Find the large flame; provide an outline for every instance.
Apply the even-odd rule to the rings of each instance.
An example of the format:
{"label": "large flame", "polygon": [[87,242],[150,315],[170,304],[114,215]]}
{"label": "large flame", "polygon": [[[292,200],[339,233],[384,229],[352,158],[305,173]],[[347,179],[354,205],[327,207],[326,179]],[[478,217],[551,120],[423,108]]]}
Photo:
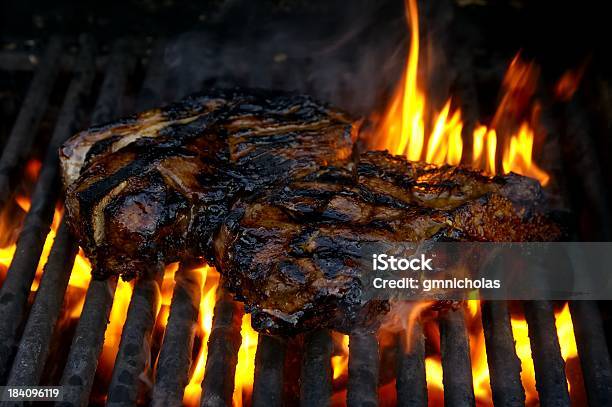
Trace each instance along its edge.
{"label": "large flame", "polygon": [[[419,67],[419,29],[418,12],[416,0],[407,0],[406,9],[411,36],[408,56],[402,78],[381,118],[377,115],[373,115],[374,130],[365,135],[371,147],[378,149],[386,149],[395,154],[403,155],[413,161],[423,160],[429,163],[458,165],[462,162],[464,141],[462,116],[459,108],[453,108],[450,98],[438,113],[428,120],[426,111],[437,111],[435,106],[428,107],[426,95],[418,81]],[[518,54],[510,65],[502,83],[504,92],[490,125],[477,125],[472,134],[472,150],[471,165],[490,174],[513,172],[535,178],[544,186],[549,182],[549,175],[537,166],[532,158],[537,125],[535,115],[529,120],[525,119],[518,127],[514,121],[530,114],[535,105],[532,100],[535,93],[538,71],[534,64],[522,62]],[[503,166],[498,162],[503,156]]]}

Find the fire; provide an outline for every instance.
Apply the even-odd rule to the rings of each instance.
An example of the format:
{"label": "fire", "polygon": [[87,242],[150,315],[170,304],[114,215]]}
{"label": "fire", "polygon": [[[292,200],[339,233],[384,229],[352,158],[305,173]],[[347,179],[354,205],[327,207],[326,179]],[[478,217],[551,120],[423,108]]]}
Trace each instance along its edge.
{"label": "fire", "polygon": [[[365,134],[372,148],[385,149],[414,161],[422,160],[429,163],[440,165],[445,164],[458,165],[462,162],[464,141],[462,116],[460,108],[453,108],[450,97],[439,112],[428,118],[427,112],[437,110],[427,106],[427,97],[418,81],[419,65],[419,29],[418,12],[416,0],[407,0],[406,7],[411,36],[408,56],[402,78],[381,118],[376,115],[372,116],[374,130]],[[488,126],[478,124],[471,135],[472,140],[471,165],[491,175],[513,172],[537,179],[544,187],[549,182],[550,176],[533,162],[534,140],[541,132],[536,132],[537,124],[533,122],[536,117],[532,114],[532,120],[522,121],[517,131],[515,121],[536,109],[532,101],[536,89],[538,71],[533,63],[524,63],[518,54],[510,64],[502,83],[504,93],[492,121]],[[500,166],[500,156],[503,161]]]}
{"label": "fire", "polygon": [[[79,317],[84,301],[84,293],[88,286],[91,278],[91,267],[82,250],[79,250],[72,269],[66,295],[66,310],[65,315],[70,319],[75,319]],[[47,234],[39,260],[35,276],[31,286],[32,294],[37,291],[49,256],[63,215],[63,208],[58,205],[55,209],[49,233]],[[1,241],[5,243],[4,247],[0,247],[0,281],[3,280],[13,258],[16,248],[16,239],[21,229],[21,225],[14,230],[7,229],[9,225],[3,222],[0,226]],[[14,208],[18,208],[25,216],[31,207],[30,197],[18,193],[14,198],[14,205],[7,204],[3,211],[10,211]],[[34,185],[42,164],[37,160],[31,160],[25,165],[24,172],[25,181],[29,184]],[[2,217],[15,215],[6,213]]]}
{"label": "fire", "polygon": [[124,323],[127,317],[127,313],[133,290],[133,284],[122,280],[118,280],[109,319],[109,323],[106,330],[102,352],[99,359],[100,371],[106,372],[110,378],[119,346]]}
{"label": "fire", "polygon": [[333,336],[335,352],[336,353],[331,359],[332,368],[333,376],[333,380],[336,381],[340,378],[348,374],[349,343],[349,335],[342,335],[335,332],[334,331]]}
{"label": "fire", "polygon": [[[212,267],[205,266],[199,269],[203,275],[202,293],[199,310],[198,329],[197,336],[201,339],[197,357],[195,361],[189,382],[185,389],[183,400],[183,404],[187,406],[198,406],[201,394],[201,384],[204,377],[208,351],[208,342],[212,328],[214,309],[217,299],[217,293],[220,277],[219,273]],[[252,329],[250,315],[246,313],[242,319],[241,331],[242,341],[238,354],[238,361],[236,366],[233,397],[233,405],[237,407],[247,404],[251,397],[254,375],[254,363],[258,340],[258,334]]]}
{"label": "fire", "polygon": [[539,180],[542,185],[546,185],[550,178],[548,174],[539,168],[533,163],[531,154],[535,137],[533,130],[526,122],[521,124],[518,134],[511,135],[509,147],[505,150],[502,163],[504,172],[513,172],[529,176]]}
{"label": "fire", "polygon": [[[528,325],[524,318],[520,317],[513,317],[511,320],[512,330],[515,341],[516,352],[521,362],[521,379],[526,395],[526,405],[538,405],[538,397],[535,380],[535,370],[531,354],[530,340],[528,334]],[[555,313],[555,323],[563,360],[566,361],[578,357],[571,316],[567,302],[562,309]]]}
{"label": "fire", "polygon": [[162,282],[161,291],[161,301],[160,308],[158,312],[156,326],[159,330],[163,330],[167,325],[172,297],[175,284],[175,275],[179,267],[179,262],[166,266]]}
{"label": "fire", "polygon": [[[493,405],[484,335],[481,319],[480,300],[470,300],[466,304],[465,320],[469,338],[474,394],[478,406],[489,406]],[[511,319],[511,324],[515,345],[516,352],[521,362],[521,379],[526,395],[526,405],[531,406],[539,405],[539,399],[535,384],[535,371],[533,362],[527,324],[523,316],[513,315]],[[444,399],[443,372],[439,344],[434,342],[436,335],[427,335],[429,351],[425,361],[428,395],[430,405],[442,405]],[[567,362],[578,357],[572,322],[567,302],[563,308],[555,312],[556,328],[561,350],[562,358]],[[426,323],[424,330],[428,332],[437,332],[437,323],[433,319]],[[567,388],[571,389],[569,379]]]}
{"label": "fire", "polygon": [[216,301],[216,295],[219,282],[219,274],[213,267],[205,266],[199,269],[202,273],[202,277],[201,281],[203,282],[201,299],[199,307],[198,328],[198,335],[201,339],[201,344],[191,377],[184,393],[183,403],[188,406],[198,406],[201,393],[201,383],[204,377],[208,348],[207,346],[212,327],[213,313]]}
{"label": "fire", "polygon": [[238,354],[238,362],[236,368],[233,401],[234,406],[241,406],[248,403],[243,402],[249,400],[252,393],[254,374],[254,363],[258,340],[258,334],[251,328],[251,319],[250,314],[243,314],[241,329],[242,342]]}

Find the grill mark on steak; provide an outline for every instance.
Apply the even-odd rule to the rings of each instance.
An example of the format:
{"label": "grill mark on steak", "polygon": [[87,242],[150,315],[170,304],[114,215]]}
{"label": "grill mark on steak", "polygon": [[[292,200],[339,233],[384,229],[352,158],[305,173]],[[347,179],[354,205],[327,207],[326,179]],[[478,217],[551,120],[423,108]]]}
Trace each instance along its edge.
{"label": "grill mark on steak", "polygon": [[[241,199],[234,206],[220,230],[214,243],[216,264],[223,275],[226,287],[245,303],[248,310],[253,313],[252,322],[256,330],[276,334],[292,334],[320,327],[327,327],[346,332],[356,327],[374,328],[390,305],[385,301],[364,299],[361,283],[366,273],[371,272],[365,247],[399,247],[406,243],[433,240],[500,241],[537,241],[554,240],[560,237],[560,229],[542,213],[540,205],[540,189],[536,181],[512,174],[501,177],[489,178],[475,171],[449,166],[437,167],[420,163],[413,163],[383,152],[369,152],[361,156],[355,171],[339,168],[323,168],[305,178],[291,181],[282,188]],[[513,203],[516,195],[522,198]]]}
{"label": "grill mark on steak", "polygon": [[[213,233],[238,195],[265,188],[284,179],[305,174],[330,163],[346,164],[352,150],[352,122],[345,114],[313,101],[310,97],[281,92],[262,91],[222,90],[205,95],[196,95],[162,109],[156,109],[122,121],[78,134],[66,143],[61,150],[63,177],[67,190],[66,208],[70,225],[93,263],[95,277],[102,278],[118,273],[128,280],[147,271],[147,263],[154,261],[169,262],[203,256],[210,257],[209,249]],[[76,169],[81,175],[74,179]]]}
{"label": "grill mark on steak", "polygon": [[152,264],[205,258],[221,271],[225,285],[253,314],[253,325],[260,331],[289,334],[324,326],[348,332],[355,326],[374,327],[390,305],[385,301],[365,301],[359,279],[364,272],[360,257],[363,245],[440,240],[500,241],[555,240],[561,232],[543,213],[539,183],[513,174],[492,178],[465,168],[414,163],[382,152],[369,152],[358,157],[352,148],[358,125],[343,113],[304,96],[280,92],[253,90],[214,90],[171,105],[77,134],[60,151],[69,224],[91,261],[96,279],[120,274],[126,280],[145,274]]}

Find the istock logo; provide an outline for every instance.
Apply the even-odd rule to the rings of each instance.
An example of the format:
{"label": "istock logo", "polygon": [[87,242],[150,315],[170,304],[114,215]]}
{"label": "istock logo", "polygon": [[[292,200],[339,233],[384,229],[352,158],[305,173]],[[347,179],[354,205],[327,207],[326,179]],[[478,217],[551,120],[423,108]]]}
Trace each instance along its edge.
{"label": "istock logo", "polygon": [[432,258],[426,258],[425,254],[421,254],[420,258],[413,258],[409,259],[405,258],[397,258],[393,256],[389,256],[386,254],[373,254],[373,270],[381,270],[379,271],[391,270],[395,271],[400,270],[402,271],[409,270],[417,271],[426,270],[432,271]]}

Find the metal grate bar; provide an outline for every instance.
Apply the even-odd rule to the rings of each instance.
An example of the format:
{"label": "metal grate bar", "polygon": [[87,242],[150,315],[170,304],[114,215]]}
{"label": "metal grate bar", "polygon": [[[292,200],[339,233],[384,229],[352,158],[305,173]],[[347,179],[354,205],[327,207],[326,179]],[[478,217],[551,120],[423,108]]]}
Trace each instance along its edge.
{"label": "metal grate bar", "polygon": [[349,355],[348,372],[347,405],[351,407],[360,406],[369,406],[373,407],[378,405],[378,387],[379,365],[379,356],[378,341],[374,333],[366,332],[354,332],[349,337]]}
{"label": "metal grate bar", "polygon": [[490,375],[490,380],[493,399],[495,405],[512,406],[525,406],[525,394],[520,377],[521,363],[516,352],[507,303],[503,301],[487,301],[481,303],[482,321],[484,330],[487,358]]}
{"label": "metal grate bar", "polygon": [[[128,316],[124,325],[120,344],[110,384],[107,405],[131,405],[136,403],[141,382],[140,377],[151,360],[150,349],[150,343],[160,299],[160,290],[165,268],[161,265],[156,265],[149,278],[140,278],[136,283],[128,311]],[[156,95],[160,95],[163,91],[164,81],[158,78],[164,78],[165,72],[165,65],[163,61],[163,52],[158,52],[150,59],[145,79],[141,90],[136,108],[140,111],[145,109],[148,102]],[[164,50],[164,41],[160,41],[156,48]]]}
{"label": "metal grate bar", "polygon": [[444,397],[445,405],[454,406],[474,406],[475,402],[469,345],[465,323],[465,319],[463,309],[450,310],[442,314],[440,318],[440,339],[443,373]]}
{"label": "metal grate bar", "polygon": [[120,343],[108,393],[107,406],[124,406],[136,404],[142,381],[141,377],[151,359],[151,337],[160,303],[161,285],[164,273],[164,266],[160,264],[153,267],[153,277],[141,277],[137,282],[134,289],[123,329]]}
{"label": "metal grate bar", "polygon": [[570,406],[570,401],[565,372],[565,363],[561,355],[555,324],[554,312],[551,303],[544,301],[531,301],[524,304],[525,315],[528,325],[532,354],[535,370],[536,382],[540,403],[547,406]]}
{"label": "metal grate bar", "polygon": [[302,362],[300,384],[300,405],[305,406],[329,406],[332,392],[332,380],[331,357],[333,349],[332,339],[328,330],[319,330],[306,334],[305,339],[304,350]]}
{"label": "metal grate bar", "polygon": [[[423,406],[427,405],[427,389],[425,363],[425,339],[422,328],[421,322],[417,320],[412,326],[410,332],[403,332],[399,335],[397,351],[397,378],[396,382],[397,400],[399,407],[410,407]],[[406,337],[409,333],[410,337]]]}
{"label": "metal grate bar", "polygon": [[200,405],[204,407],[220,407],[232,404],[232,398],[234,387],[235,370],[237,363],[238,353],[241,343],[241,319],[243,314],[242,307],[231,299],[230,295],[224,292],[220,285],[218,296],[218,300],[215,306],[213,323],[208,344],[208,353],[202,385],[202,393]]}
{"label": "metal grate bar", "polygon": [[[105,281],[91,281],[87,291],[85,302],[75,333],[60,384],[67,386],[64,396],[65,405],[87,405],[96,370],[98,359],[103,345],[105,329],[111,309],[117,281],[115,277]],[[127,51],[127,41],[118,41],[113,47],[100,93],[92,117],[92,123],[106,122],[121,113],[120,102],[125,90],[128,76],[132,68],[133,61]]]}
{"label": "metal grate bar", "polygon": [[252,403],[253,407],[278,407],[282,406],[283,381],[284,371],[284,363],[287,347],[287,339],[279,337],[260,334],[255,359],[255,367]]}
{"label": "metal grate bar", "polygon": [[48,147],[41,171],[32,196],[32,205],[26,216],[23,229],[17,243],[17,248],[5,281],[0,291],[0,315],[10,315],[14,317],[0,319],[0,383],[7,373],[15,349],[17,332],[24,316],[27,300],[46,236],[49,231],[56,199],[59,192],[59,167],[57,150],[63,142],[79,128],[83,121],[83,101],[89,93],[94,77],[93,55],[94,45],[89,37],[83,37],[80,55],[74,78],[71,83],[65,98],[52,138]]}
{"label": "metal grate bar", "polygon": [[157,107],[164,101],[163,92],[165,88],[167,73],[166,67],[164,62],[164,58],[166,46],[165,40],[159,39],[155,44],[151,52],[150,61],[142,87],[136,105],[139,111]]}
{"label": "metal grate bar", "polygon": [[58,404],[63,407],[70,406],[88,406],[89,397],[93,384],[99,356],[102,350],[105,332],[112,305],[117,282],[117,277],[112,277],[105,281],[92,280],[88,288],[84,305],[71,346],[60,384],[64,386],[63,402]]}
{"label": "metal grate bar", "polygon": [[38,385],[40,381],[44,366],[48,356],[55,325],[61,312],[64,297],[68,284],[72,267],[78,248],[76,242],[69,231],[67,223],[63,220],[59,229],[37,293],[9,376],[8,385],[15,386]]}
{"label": "metal grate bar", "polygon": [[40,122],[46,110],[53,87],[59,71],[62,43],[60,37],[53,37],[50,41],[40,65],[32,81],[15,123],[0,158],[0,207],[3,207],[10,197],[13,186],[14,176],[17,170],[23,163],[32,146]]}
{"label": "metal grate bar", "polygon": [[570,308],[576,341],[589,405],[594,406],[612,405],[612,370],[609,353],[599,310],[595,302],[588,301],[570,301]]}
{"label": "metal grate bar", "polygon": [[131,51],[132,45],[127,40],[124,39],[114,42],[106,69],[106,74],[103,82],[101,86],[101,91],[92,114],[91,123],[96,125],[108,122],[116,118],[123,113],[122,98],[127,88],[128,77],[135,67],[135,59]]}
{"label": "metal grate bar", "polygon": [[[189,381],[189,372],[192,361],[192,352],[196,330],[203,280],[201,271],[191,266],[181,265],[175,276],[175,284],[168,321],[156,368],[156,377],[152,399],[152,405],[161,407],[172,406],[182,406],[184,390]],[[204,342],[201,346],[207,346]]]}

